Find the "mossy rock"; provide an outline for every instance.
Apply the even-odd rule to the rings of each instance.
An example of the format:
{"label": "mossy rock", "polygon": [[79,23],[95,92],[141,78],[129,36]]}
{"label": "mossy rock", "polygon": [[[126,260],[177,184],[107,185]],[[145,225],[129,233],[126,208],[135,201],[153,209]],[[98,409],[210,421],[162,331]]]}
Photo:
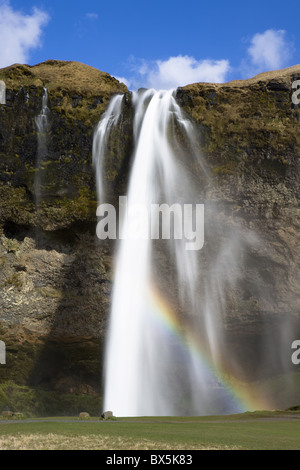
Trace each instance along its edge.
{"label": "mossy rock", "polygon": [[[293,107],[291,99],[292,83],[300,73],[300,65],[283,70],[261,74],[249,80],[238,80],[223,84],[209,84],[201,83],[189,85],[179,89],[177,95],[180,103],[195,122],[200,132],[203,136],[201,150],[217,175],[222,171],[217,168],[224,168],[233,162],[232,169],[236,173],[245,172],[245,162],[250,161],[252,165],[255,160],[262,156],[265,160],[271,156],[271,161],[279,164],[272,167],[280,178],[283,169],[281,164],[283,155],[287,153],[285,149],[299,148],[300,143],[299,124],[300,117],[298,111]],[[286,160],[285,165],[290,165],[290,161]]]}
{"label": "mossy rock", "polygon": [[[75,221],[89,220],[95,222],[96,204],[95,178],[92,161],[92,146],[94,129],[112,96],[117,93],[127,93],[126,86],[104,72],[77,62],[57,61],[51,60],[34,66],[16,64],[0,70],[0,79],[6,83],[6,105],[0,105],[0,199],[1,208],[0,220],[8,220],[18,223],[55,229],[68,226]],[[38,137],[35,118],[40,113],[45,86],[48,90],[49,128],[42,154],[38,146]],[[108,177],[111,178],[111,170],[108,168]]]}

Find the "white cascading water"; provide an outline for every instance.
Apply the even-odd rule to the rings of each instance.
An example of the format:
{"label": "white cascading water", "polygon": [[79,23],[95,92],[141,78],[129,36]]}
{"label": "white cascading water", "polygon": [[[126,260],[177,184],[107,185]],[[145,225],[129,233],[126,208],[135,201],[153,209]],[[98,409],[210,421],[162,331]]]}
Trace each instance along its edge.
{"label": "white cascading water", "polygon": [[48,107],[48,90],[44,86],[42,101],[42,107],[40,113],[36,116],[35,121],[36,126],[37,130],[38,144],[38,149],[36,165],[35,186],[35,190],[36,204],[39,204],[41,196],[42,170],[43,163],[45,160],[47,153],[47,134],[49,130],[49,117],[50,111]]}
{"label": "white cascading water", "polygon": [[[260,324],[261,342],[253,346],[252,354],[257,354],[254,363],[248,367],[250,380],[256,380],[261,370],[268,370],[270,364],[276,368],[286,350],[284,342],[290,331],[288,322],[278,331],[276,342],[268,332],[270,325],[259,312],[259,306],[250,306],[250,300],[239,302],[238,285],[244,290],[246,286],[267,312],[272,302],[272,290],[268,290],[258,268],[256,274],[245,278],[244,258],[266,249],[254,233],[239,225],[232,217],[226,218],[225,211],[218,202],[214,204],[214,189],[204,163],[198,153],[194,127],[182,112],[175,98],[175,91],[144,90],[132,94],[134,151],[132,157],[127,194],[128,218],[124,218],[117,250],[110,320],[106,344],[104,410],[112,410],[116,416],[202,415],[231,413],[270,406],[263,400],[259,400],[255,391],[239,388],[235,377],[246,376],[247,347],[242,357],[228,325],[238,325],[244,314],[248,315],[251,308]],[[185,238],[157,239],[141,235],[137,231],[151,226],[150,207],[154,204],[178,205],[183,208],[190,204],[205,204],[205,225],[204,249],[188,251]],[[117,95],[112,100],[95,131],[93,147],[93,159],[96,172],[99,203],[105,203],[108,192],[105,162],[109,157],[110,139],[114,139],[124,116],[125,96]],[[139,212],[139,207],[148,208],[148,212]],[[130,208],[134,208],[136,219]]]}
{"label": "white cascading water", "polygon": [[[199,251],[187,250],[184,238],[176,240],[156,241],[149,239],[125,237],[119,243],[116,264],[110,322],[106,349],[104,410],[112,410],[118,416],[175,415],[241,411],[241,407],[234,402],[212,369],[221,359],[222,339],[218,331],[219,317],[222,313],[222,301],[223,289],[230,269],[234,269],[235,260],[230,249],[237,240],[233,239],[215,262],[219,268],[218,283],[210,282],[208,274],[202,298],[199,291],[201,276]],[[186,147],[189,148],[189,164],[199,166],[205,176],[205,168],[195,149],[193,125],[184,116],[174,97],[174,91],[160,91],[149,90],[133,94],[134,120],[134,152],[127,196],[128,207],[139,204],[146,208],[155,203],[178,204],[201,203],[191,174],[186,171]],[[99,202],[105,202],[105,176],[102,171],[111,129],[118,125],[122,112],[123,96],[114,97],[95,131],[93,157],[96,170]],[[197,329],[205,335],[202,352],[195,339]],[[169,284],[164,285],[164,262],[172,273]],[[211,278],[217,273],[212,262]],[[136,222],[130,218],[134,228]],[[123,231],[127,229],[124,220]],[[172,285],[173,292],[167,292]],[[161,249],[159,242],[165,243]]]}

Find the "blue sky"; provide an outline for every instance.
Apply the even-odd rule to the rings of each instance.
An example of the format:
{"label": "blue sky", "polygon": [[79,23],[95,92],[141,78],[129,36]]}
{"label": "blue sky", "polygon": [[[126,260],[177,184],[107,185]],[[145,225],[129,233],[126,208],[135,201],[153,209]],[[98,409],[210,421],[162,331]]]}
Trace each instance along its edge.
{"label": "blue sky", "polygon": [[249,2],[232,1],[170,0],[154,0],[150,2],[109,0],[87,0],[83,1],[71,0],[0,0],[0,68],[17,62],[32,65],[49,59],[72,60],[81,62],[97,68],[125,81],[132,90],[142,86],[160,88],[169,88],[201,81],[224,82],[234,79],[248,78],[261,72],[283,68],[300,63],[300,28],[297,2],[285,4],[280,1],[253,0]]}

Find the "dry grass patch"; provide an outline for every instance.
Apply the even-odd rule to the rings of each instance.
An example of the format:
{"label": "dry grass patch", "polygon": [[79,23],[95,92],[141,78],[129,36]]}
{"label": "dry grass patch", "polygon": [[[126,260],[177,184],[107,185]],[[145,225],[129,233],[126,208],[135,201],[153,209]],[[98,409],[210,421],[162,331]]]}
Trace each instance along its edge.
{"label": "dry grass patch", "polygon": [[54,90],[58,88],[71,92],[82,94],[86,97],[106,94],[109,95],[113,92],[124,92],[128,91],[126,86],[120,83],[114,78],[107,73],[82,63],[71,61],[48,60],[48,61],[32,66],[20,64],[15,64],[0,70],[1,79],[4,80],[8,88],[13,88],[17,86],[28,86],[34,84],[37,86],[42,86],[46,83],[48,88]]}
{"label": "dry grass patch", "polygon": [[146,439],[138,439],[119,437],[115,437],[92,434],[88,436],[69,436],[51,433],[45,434],[31,433],[33,434],[17,433],[19,434],[0,437],[0,450],[237,450],[237,447],[223,446],[206,446],[200,444],[196,446],[185,446],[181,444],[165,444],[161,442],[157,442]]}

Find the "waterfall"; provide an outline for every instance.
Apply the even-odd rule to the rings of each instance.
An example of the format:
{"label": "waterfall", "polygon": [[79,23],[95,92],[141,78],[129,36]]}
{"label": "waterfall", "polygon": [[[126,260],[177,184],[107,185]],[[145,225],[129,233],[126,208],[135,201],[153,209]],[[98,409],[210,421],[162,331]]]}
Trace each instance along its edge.
{"label": "waterfall", "polygon": [[[226,402],[228,412],[238,410],[211,367],[219,359],[221,342],[218,331],[219,306],[212,305],[220,301],[208,294],[201,300],[198,286],[201,282],[200,257],[199,250],[187,250],[185,239],[156,240],[140,237],[122,237],[118,247],[109,331],[107,341],[105,369],[105,409],[111,409],[119,416],[195,414],[213,413],[221,410],[215,405],[221,394]],[[191,122],[184,116],[174,97],[174,91],[160,91],[148,90],[133,94],[134,120],[133,127],[135,148],[127,195],[128,206],[149,207],[154,204],[166,204],[171,208],[175,203],[185,208],[188,203],[199,200],[199,191],[193,179],[193,165],[201,169],[205,178],[206,172],[204,163],[198,155]],[[123,96],[115,96],[95,132],[93,156],[97,174],[98,197],[101,202],[105,198],[103,166],[111,130],[118,125],[122,112]],[[203,351],[198,351],[194,336],[197,329],[205,334],[203,341]],[[171,274],[163,276],[167,264]],[[128,218],[121,227],[126,233]],[[209,353],[209,361],[205,359],[204,348]],[[225,282],[220,274],[219,283]],[[226,259],[230,267],[233,261]],[[192,170],[185,170],[189,164]],[[139,225],[133,221],[133,227]],[[173,292],[168,292],[172,285]]]}
{"label": "waterfall", "polygon": [[[236,322],[243,313],[237,292],[238,282],[243,282],[245,250],[262,250],[261,241],[254,233],[241,228],[233,219],[226,222],[224,211],[214,200],[211,179],[205,163],[199,152],[199,145],[194,127],[177,104],[175,91],[143,90],[132,94],[132,105],[134,113],[133,130],[133,151],[126,199],[121,197],[119,211],[123,215],[118,238],[110,317],[106,343],[104,409],[113,411],[116,416],[179,415],[202,415],[231,413],[267,407],[252,391],[239,387],[235,378],[247,372],[247,349],[241,355],[228,325],[236,317]],[[109,183],[105,173],[105,162],[110,156],[110,146],[123,119],[125,96],[116,95],[95,130],[93,149],[93,160],[96,171],[99,203],[105,202]],[[176,208],[183,211],[191,204],[204,204],[204,246],[199,249],[187,249],[187,238],[176,235]],[[163,237],[164,227],[157,228],[150,219],[152,208],[158,205],[174,209],[170,237]],[[262,356],[256,356],[263,364],[265,357],[263,317],[261,320],[262,343],[255,346]],[[268,356],[274,363],[278,363],[278,344],[268,345]],[[252,365],[248,367],[254,381],[261,364]],[[260,295],[264,302],[273,295],[264,290]],[[260,288],[249,284],[249,291],[253,290],[258,297]],[[195,226],[195,212],[189,214]],[[252,308],[248,300],[245,308]]]}
{"label": "waterfall", "polygon": [[38,132],[41,136],[47,132],[49,128],[49,123],[48,118],[50,110],[49,111],[48,104],[48,92],[47,88],[44,87],[43,91],[42,104],[42,108],[40,113],[36,118],[36,124]]}
{"label": "waterfall", "polygon": [[35,186],[35,198],[37,206],[40,203],[41,195],[42,175],[43,171],[43,164],[45,163],[47,155],[47,135],[50,128],[49,117],[50,111],[48,107],[48,90],[44,86],[43,92],[42,103],[42,107],[40,113],[36,116],[35,121],[37,131],[38,143],[37,159],[36,163]]}

